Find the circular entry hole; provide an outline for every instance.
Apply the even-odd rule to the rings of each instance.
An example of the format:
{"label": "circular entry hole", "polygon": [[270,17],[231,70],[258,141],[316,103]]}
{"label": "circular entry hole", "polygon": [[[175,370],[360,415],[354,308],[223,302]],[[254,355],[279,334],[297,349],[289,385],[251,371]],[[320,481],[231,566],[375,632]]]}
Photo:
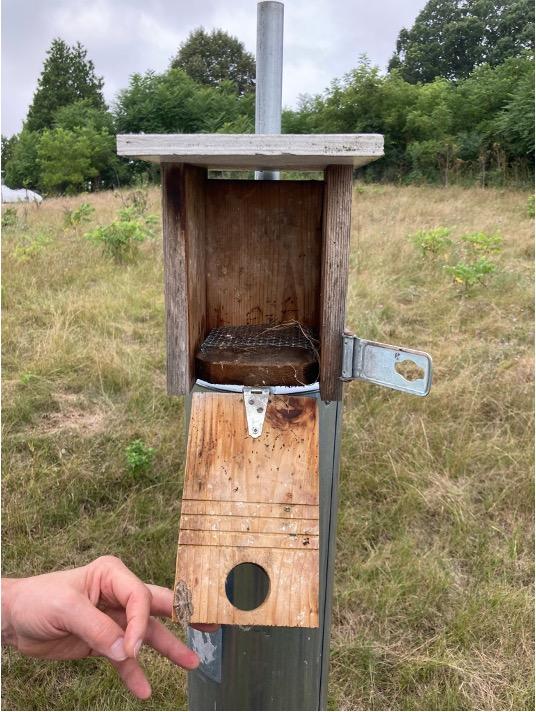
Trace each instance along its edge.
{"label": "circular entry hole", "polygon": [[266,571],[259,565],[247,562],[236,565],[229,573],[225,583],[225,591],[228,599],[232,605],[241,610],[248,611],[258,608],[267,598],[270,588],[270,580]]}

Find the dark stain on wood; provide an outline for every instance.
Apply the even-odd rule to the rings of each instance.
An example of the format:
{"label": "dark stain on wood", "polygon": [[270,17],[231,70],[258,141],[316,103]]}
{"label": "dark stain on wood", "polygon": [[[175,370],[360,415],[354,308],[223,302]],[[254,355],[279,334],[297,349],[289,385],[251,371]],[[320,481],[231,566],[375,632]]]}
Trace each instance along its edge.
{"label": "dark stain on wood", "polygon": [[277,399],[267,408],[266,419],[272,427],[280,430],[284,430],[290,427],[297,427],[301,430],[307,427],[307,423],[313,423],[316,417],[316,405],[313,399],[300,399],[289,397],[282,397]]}

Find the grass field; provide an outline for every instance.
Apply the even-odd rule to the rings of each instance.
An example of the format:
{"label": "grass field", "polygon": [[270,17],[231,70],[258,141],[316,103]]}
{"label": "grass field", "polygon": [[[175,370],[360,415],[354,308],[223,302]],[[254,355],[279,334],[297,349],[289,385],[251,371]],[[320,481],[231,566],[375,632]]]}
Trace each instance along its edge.
{"label": "grass field", "polygon": [[[533,219],[527,215],[527,193],[502,190],[366,186],[355,192],[348,323],[360,336],[425,349],[434,357],[434,387],[426,400],[356,382],[346,389],[329,707],[337,709],[533,709],[533,490],[532,486],[533,302]],[[18,207],[16,224],[3,230],[3,575],[25,575],[82,564],[103,553],[117,554],[145,580],[172,585],[184,450],[181,400],[165,394],[161,247],[158,240],[143,245],[137,263],[114,265],[76,228],[63,228],[63,210],[87,200],[97,209],[91,226],[111,220],[121,203],[118,194],[99,194],[81,198],[51,199],[39,208]],[[184,709],[185,675],[148,651],[142,653],[155,692],[147,704],[132,699],[103,660],[53,663],[30,660],[8,651],[3,660],[3,709]],[[503,246],[490,257],[498,271],[469,291],[454,283],[442,268],[445,257],[422,257],[406,235],[438,226],[451,227],[451,260],[462,235],[479,231],[503,236]],[[135,475],[126,467],[125,448],[137,438],[156,450],[153,466]],[[158,192],[150,191],[151,211],[158,213]]]}

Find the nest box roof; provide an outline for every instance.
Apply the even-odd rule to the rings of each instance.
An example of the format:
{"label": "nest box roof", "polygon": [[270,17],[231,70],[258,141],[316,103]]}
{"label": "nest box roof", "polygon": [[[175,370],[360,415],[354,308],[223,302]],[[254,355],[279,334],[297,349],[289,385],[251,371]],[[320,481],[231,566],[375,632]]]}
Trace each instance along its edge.
{"label": "nest box roof", "polygon": [[340,164],[360,167],[383,156],[383,136],[378,134],[287,134],[279,135],[257,134],[124,134],[117,136],[117,151],[119,155],[154,162],[186,163],[218,169],[239,170],[265,169],[296,170],[323,170],[327,165]]}

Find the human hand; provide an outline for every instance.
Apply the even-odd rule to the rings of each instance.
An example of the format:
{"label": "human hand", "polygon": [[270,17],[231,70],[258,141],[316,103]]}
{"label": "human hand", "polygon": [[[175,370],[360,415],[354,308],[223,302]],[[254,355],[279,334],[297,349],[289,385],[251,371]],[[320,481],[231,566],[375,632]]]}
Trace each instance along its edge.
{"label": "human hand", "polygon": [[[143,583],[116,557],[104,556],[83,567],[19,579],[2,579],[2,642],[13,645],[24,655],[50,659],[76,659],[97,655],[108,658],[129,690],[140,699],[147,699],[151,693],[150,684],[136,658],[144,642],[176,664],[188,670],[195,669],[199,663],[197,655],[152,616],[172,616],[173,591],[163,587]],[[198,626],[204,630],[215,630],[215,626]]]}

